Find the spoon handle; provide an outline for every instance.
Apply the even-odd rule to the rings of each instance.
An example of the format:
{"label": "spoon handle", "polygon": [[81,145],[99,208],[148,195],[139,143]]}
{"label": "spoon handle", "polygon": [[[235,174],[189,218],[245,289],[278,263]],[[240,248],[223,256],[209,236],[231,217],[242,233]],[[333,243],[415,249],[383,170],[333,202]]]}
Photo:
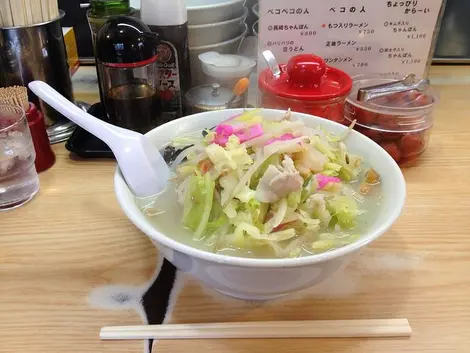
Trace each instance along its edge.
{"label": "spoon handle", "polygon": [[97,137],[108,145],[112,149],[118,142],[122,143],[122,139],[134,139],[141,134],[115,126],[105,122],[89,114],[71,102],[46,83],[41,81],[34,81],[29,84],[29,88],[41,99],[60,113],[84,129]]}

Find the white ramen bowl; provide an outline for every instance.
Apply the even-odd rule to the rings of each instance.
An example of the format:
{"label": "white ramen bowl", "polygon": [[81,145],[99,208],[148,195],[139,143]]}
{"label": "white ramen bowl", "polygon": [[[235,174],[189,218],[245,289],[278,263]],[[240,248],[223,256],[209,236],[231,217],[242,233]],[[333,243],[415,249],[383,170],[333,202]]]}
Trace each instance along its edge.
{"label": "white ramen bowl", "polygon": [[[405,201],[406,191],[404,178],[399,167],[389,155],[376,143],[356,131],[352,131],[346,142],[349,150],[362,156],[381,176],[383,195],[381,209],[370,223],[369,228],[357,242],[325,253],[290,259],[257,259],[226,256],[203,251],[178,242],[159,231],[158,226],[154,226],[140,210],[119,169],[115,173],[115,190],[119,204],[129,219],[143,232],[148,235],[163,255],[180,270],[185,272],[218,291],[237,298],[253,300],[266,300],[291,293],[317,284],[329,278],[348,263],[359,250],[378,238],[388,230],[400,215]],[[177,136],[211,127],[242,111],[240,110],[223,110],[198,114],[175,120],[158,127],[147,134],[151,141],[161,149]],[[299,113],[292,113],[294,119],[300,118],[309,126],[322,126],[336,135],[343,133],[346,127],[334,122],[317,117]],[[266,118],[279,118],[285,111],[265,109],[262,115]]]}

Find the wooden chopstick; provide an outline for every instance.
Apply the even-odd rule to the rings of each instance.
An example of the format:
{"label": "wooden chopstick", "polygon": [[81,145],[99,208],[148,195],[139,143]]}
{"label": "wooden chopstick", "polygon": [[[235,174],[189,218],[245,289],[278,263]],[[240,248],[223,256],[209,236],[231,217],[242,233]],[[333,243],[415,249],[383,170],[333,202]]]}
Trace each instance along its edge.
{"label": "wooden chopstick", "polygon": [[13,21],[13,25],[16,26],[24,26],[26,23],[24,4],[22,0],[11,0],[10,3],[11,10]]}
{"label": "wooden chopstick", "polygon": [[[45,22],[49,21],[50,20],[49,5],[48,0],[39,0],[40,2],[40,7],[39,12],[41,13],[42,21]],[[29,0],[32,1],[36,1],[34,0]]]}
{"label": "wooden chopstick", "polygon": [[42,2],[46,2],[48,1],[49,16],[49,20],[52,20],[58,17],[59,15],[58,0],[41,0]]}
{"label": "wooden chopstick", "polygon": [[30,3],[30,4],[32,10],[33,24],[36,24],[41,23],[47,21],[47,19],[44,19],[42,15],[41,6],[41,0],[31,0]]}
{"label": "wooden chopstick", "polygon": [[37,24],[53,20],[59,17],[58,0],[0,0],[0,26],[21,26]]}
{"label": "wooden chopstick", "polygon": [[33,15],[34,9],[32,0],[22,0],[24,4],[25,12],[26,23],[27,25],[31,25],[34,24],[34,17]]}
{"label": "wooden chopstick", "polygon": [[359,337],[411,337],[412,330],[407,319],[375,319],[373,320],[340,320],[318,321],[285,321],[263,322],[217,323],[187,324],[150,325],[146,326],[128,326],[102,327],[99,337],[104,340],[132,340],[155,339],[164,340],[187,339],[219,339],[252,338],[336,338]]}

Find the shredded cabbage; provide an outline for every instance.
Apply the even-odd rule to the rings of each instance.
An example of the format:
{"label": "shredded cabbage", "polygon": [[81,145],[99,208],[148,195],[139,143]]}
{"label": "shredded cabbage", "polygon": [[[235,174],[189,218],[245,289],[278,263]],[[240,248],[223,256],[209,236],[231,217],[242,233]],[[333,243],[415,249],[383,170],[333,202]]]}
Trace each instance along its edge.
{"label": "shredded cabbage", "polygon": [[[172,146],[192,145],[175,160],[178,200],[183,206],[182,224],[192,232],[197,239],[204,239],[213,251],[229,248],[252,251],[271,251],[275,257],[295,257],[307,253],[316,254],[350,244],[361,237],[356,231],[364,211],[360,207],[367,196],[354,191],[356,181],[363,175],[361,158],[348,152],[346,144],[352,125],[342,136],[337,136],[321,128],[306,127],[301,121],[291,121],[290,112],[276,120],[263,119],[262,110],[250,110],[230,118],[214,129],[205,131],[204,137],[191,136],[178,138]],[[248,132],[255,128],[263,135],[250,137],[248,133],[243,134],[243,144],[235,133],[229,136],[230,132]],[[216,143],[219,137],[224,137],[224,144],[220,145]]]}
{"label": "shredded cabbage", "polygon": [[196,237],[200,237],[205,230],[209,220],[213,203],[215,183],[210,174],[206,173],[204,176],[198,175],[191,176],[189,188],[186,192],[184,204],[183,221],[183,225],[190,229],[194,232]]}
{"label": "shredded cabbage", "polygon": [[357,217],[359,216],[359,212],[357,204],[354,198],[347,196],[343,195],[335,196],[328,201],[328,208],[333,217],[333,222],[337,223],[342,229],[351,229],[357,226]]}

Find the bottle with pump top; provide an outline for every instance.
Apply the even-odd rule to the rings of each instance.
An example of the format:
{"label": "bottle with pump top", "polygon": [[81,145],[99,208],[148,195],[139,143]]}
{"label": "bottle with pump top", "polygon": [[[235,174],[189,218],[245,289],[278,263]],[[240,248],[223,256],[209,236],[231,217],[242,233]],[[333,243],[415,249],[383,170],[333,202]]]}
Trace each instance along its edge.
{"label": "bottle with pump top", "polygon": [[184,95],[191,87],[191,77],[188,38],[187,12],[184,0],[141,0],[141,18],[144,23],[149,26],[152,31],[159,34],[161,42],[158,48],[159,62],[160,92],[162,115],[162,123],[167,122],[182,117],[184,113],[183,99]]}

